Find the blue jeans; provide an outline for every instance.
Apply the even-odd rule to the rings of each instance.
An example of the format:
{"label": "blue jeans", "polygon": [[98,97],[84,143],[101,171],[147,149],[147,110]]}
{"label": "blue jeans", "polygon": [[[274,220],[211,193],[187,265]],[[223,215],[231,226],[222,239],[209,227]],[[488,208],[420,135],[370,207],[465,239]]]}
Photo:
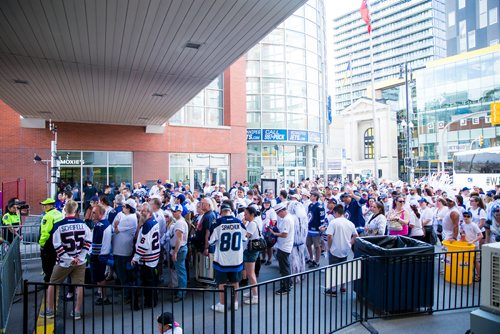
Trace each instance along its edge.
{"label": "blue jeans", "polygon": [[[175,268],[177,272],[178,278],[178,286],[180,289],[185,288],[187,288],[187,273],[186,266],[185,262],[188,250],[186,245],[185,245],[179,248],[177,255],[177,260],[175,263]],[[176,294],[179,298],[183,298],[186,292],[184,291],[180,291]]]}

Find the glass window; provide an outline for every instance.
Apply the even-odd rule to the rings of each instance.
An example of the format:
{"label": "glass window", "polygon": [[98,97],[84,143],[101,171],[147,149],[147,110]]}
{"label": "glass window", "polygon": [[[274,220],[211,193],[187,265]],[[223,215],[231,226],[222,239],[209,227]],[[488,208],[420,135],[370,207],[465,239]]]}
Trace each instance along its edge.
{"label": "glass window", "polygon": [[285,22],[286,29],[289,29],[301,32],[305,31],[304,30],[304,18],[299,16],[293,15],[289,17]]}
{"label": "glass window", "polygon": [[304,80],[305,82],[306,76],[306,68],[304,65],[288,63],[286,66],[287,68],[287,77],[291,79]]}
{"label": "glass window", "polygon": [[319,84],[319,72],[313,68],[307,67],[307,81],[308,81],[315,84]]}
{"label": "glass window", "polygon": [[476,47],[476,37],[475,30],[472,30],[468,32],[468,43],[469,49],[472,49]]}
{"label": "glass window", "polygon": [[319,89],[318,85],[308,82],[307,85],[307,97],[310,98],[317,100],[319,100]]}
{"label": "glass window", "polygon": [[[69,160],[72,162],[75,162],[82,159],[82,153],[79,151],[58,151],[57,154],[62,162]],[[46,159],[50,158],[49,156],[47,157],[42,157],[42,159]],[[80,163],[77,164],[80,165]],[[63,164],[65,163],[60,163]]]}
{"label": "glass window", "polygon": [[262,60],[271,60],[280,61],[284,60],[284,50],[283,45],[266,44],[262,44],[261,47],[261,56]]}
{"label": "glass window", "polygon": [[448,13],[448,27],[451,27],[455,25],[455,11],[452,11]]}
{"label": "glass window", "polygon": [[299,48],[288,46],[286,48],[286,58],[288,62],[293,62],[301,64],[305,64],[305,50]]}
{"label": "glass window", "polygon": [[306,100],[305,98],[291,97],[287,97],[287,111],[291,113],[299,113],[306,114],[307,112],[307,105]]}
{"label": "glass window", "polygon": [[132,152],[109,152],[109,165],[132,165]]}
{"label": "glass window", "polygon": [[261,126],[261,122],[260,124],[261,118],[261,113],[259,112],[247,112],[247,128],[260,128]]}
{"label": "glass window", "polygon": [[305,81],[291,80],[287,80],[287,95],[305,97],[306,95],[306,83]]}
{"label": "glass window", "polygon": [[223,97],[220,93],[220,91],[212,90],[207,90],[206,93],[206,106],[211,107],[222,108],[223,104],[223,100],[222,102]]}
{"label": "glass window", "polygon": [[265,37],[262,41],[262,43],[277,44],[283,45],[284,43],[284,30],[282,29],[275,29]]}
{"label": "glass window", "polygon": [[246,75],[247,77],[256,76],[260,76],[260,62],[258,61],[249,61],[251,60],[247,61],[246,71]]}
{"label": "glass window", "polygon": [[247,163],[248,167],[261,167],[261,157],[260,144],[248,144],[247,147]]}
{"label": "glass window", "polygon": [[189,154],[183,153],[171,153],[169,156],[169,165],[172,166],[183,166],[187,164],[189,158]]}
{"label": "glass window", "polygon": [[261,108],[260,103],[260,95],[251,95],[247,94],[246,96],[247,106],[247,111],[258,110],[262,109]]}
{"label": "glass window", "polygon": [[467,51],[467,27],[466,22],[467,21],[463,20],[459,22],[459,52],[463,52]]}
{"label": "glass window", "polygon": [[307,66],[312,67],[317,69],[319,66],[319,56],[315,53],[308,51],[306,52],[307,58]]}
{"label": "glass window", "polygon": [[319,116],[320,112],[319,102],[316,100],[310,99],[309,98],[307,102],[308,104],[307,108],[309,116],[310,115]]}
{"label": "glass window", "polygon": [[107,165],[107,152],[83,152],[83,155],[84,165]]}
{"label": "glass window", "polygon": [[498,8],[496,7],[489,9],[489,25],[496,25],[498,22]]}
{"label": "glass window", "polygon": [[[307,35],[313,37],[313,38],[317,38],[318,36],[318,27],[316,23],[315,22],[317,21],[312,21],[306,20],[305,23],[305,30]],[[317,50],[317,43],[312,50],[310,51]]]}
{"label": "glass window", "polygon": [[262,78],[262,92],[263,94],[267,94],[284,95],[285,91],[285,81],[284,79]]}
{"label": "glass window", "polygon": [[285,34],[286,40],[286,44],[288,45],[292,45],[301,48],[305,48],[305,37],[304,33],[287,30]]}
{"label": "glass window", "polygon": [[260,79],[258,78],[247,78],[246,82],[247,82],[246,88],[247,94],[260,94]]}
{"label": "glass window", "polygon": [[282,62],[262,61],[261,64],[262,77],[285,77],[285,71],[284,66],[286,65]]}
{"label": "glass window", "polygon": [[210,167],[222,167],[229,166],[229,155],[227,154],[211,154],[209,155],[210,159]]}
{"label": "glass window", "polygon": [[224,124],[219,123],[223,118],[223,109],[217,108],[206,108],[206,120],[205,124],[209,126],[220,126]]}
{"label": "glass window", "polygon": [[307,129],[307,115],[305,114],[297,114],[289,113],[288,115],[287,113],[288,127],[290,129],[295,129],[299,130],[303,129]]}
{"label": "glass window", "polygon": [[188,184],[189,184],[189,167],[170,167],[170,177],[169,177],[171,180],[184,182]]}
{"label": "glass window", "polygon": [[118,186],[122,181],[128,183],[132,182],[132,171],[131,167],[109,167],[109,184],[113,186]]}
{"label": "glass window", "polygon": [[373,128],[368,128],[364,133],[364,159],[374,159],[374,141]]}
{"label": "glass window", "polygon": [[313,22],[316,22],[316,18],[317,12],[315,8],[310,5],[306,5],[305,8],[305,17],[309,20]]}
{"label": "glass window", "polygon": [[459,0],[458,3],[458,8],[461,9],[465,7],[465,2],[467,1],[463,0]]}
{"label": "glass window", "polygon": [[272,95],[263,95],[261,96],[262,102],[262,110],[265,112],[273,112],[277,111],[281,112],[285,110],[285,98],[284,96]]}
{"label": "glass window", "polygon": [[83,181],[90,180],[93,184],[98,190],[102,190],[107,183],[107,167],[83,167],[82,170]]}
{"label": "glass window", "polygon": [[260,60],[260,44],[258,44],[255,46],[247,52],[247,60]]}
{"label": "glass window", "polygon": [[309,116],[308,119],[308,129],[309,131],[320,132],[320,118],[318,117]]}
{"label": "glass window", "polygon": [[488,24],[488,19],[487,4],[487,0],[479,0],[479,28],[481,29],[487,26]]}
{"label": "glass window", "polygon": [[265,114],[261,121],[262,125],[262,128],[271,128],[284,129],[286,125],[286,122],[285,113],[281,113],[273,112],[274,113],[269,113]]}
{"label": "glass window", "polygon": [[291,145],[285,145],[284,148],[284,158],[285,166],[288,167],[295,167],[296,165],[296,157],[295,146]]}

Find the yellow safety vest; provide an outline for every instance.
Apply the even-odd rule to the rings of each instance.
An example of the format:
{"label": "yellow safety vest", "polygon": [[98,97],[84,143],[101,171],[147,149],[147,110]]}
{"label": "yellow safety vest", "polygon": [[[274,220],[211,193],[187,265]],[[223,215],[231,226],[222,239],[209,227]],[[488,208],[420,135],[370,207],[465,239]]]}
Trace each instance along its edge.
{"label": "yellow safety vest", "polygon": [[39,243],[41,247],[44,247],[50,237],[54,224],[62,220],[64,217],[62,213],[54,208],[47,210],[42,218],[40,229],[40,236]]}

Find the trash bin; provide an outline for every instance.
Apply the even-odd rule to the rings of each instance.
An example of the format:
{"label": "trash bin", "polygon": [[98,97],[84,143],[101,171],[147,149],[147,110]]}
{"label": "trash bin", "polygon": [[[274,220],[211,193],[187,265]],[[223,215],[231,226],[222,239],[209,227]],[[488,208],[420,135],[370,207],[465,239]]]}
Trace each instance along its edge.
{"label": "trash bin", "polygon": [[[475,253],[471,251],[475,250],[475,245],[471,245],[466,242],[460,241],[454,241],[444,240],[443,245],[447,250],[445,261],[445,281],[461,285],[469,285],[472,283],[474,274],[474,265]],[[455,253],[461,251],[467,251],[469,252]]]}
{"label": "trash bin", "polygon": [[354,289],[358,297],[365,300],[376,311],[384,313],[401,313],[410,312],[422,308],[431,308],[433,304],[434,274],[434,247],[418,240],[402,236],[374,236],[357,238],[353,248],[355,257],[364,257],[361,272],[361,279],[355,282]]}

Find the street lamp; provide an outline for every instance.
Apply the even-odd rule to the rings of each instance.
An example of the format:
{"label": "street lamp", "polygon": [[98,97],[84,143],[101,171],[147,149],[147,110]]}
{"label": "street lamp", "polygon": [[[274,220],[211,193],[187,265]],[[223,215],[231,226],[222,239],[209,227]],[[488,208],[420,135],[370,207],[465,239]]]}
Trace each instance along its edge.
{"label": "street lamp", "polygon": [[43,159],[37,154],[35,152],[33,160],[34,164],[41,163],[45,165],[46,165],[46,183],[47,193],[47,197],[50,197],[50,191],[49,172],[49,163],[52,161]]}
{"label": "street lamp", "polygon": [[[410,120],[410,113],[409,90],[409,86],[408,73],[409,75],[408,63],[409,62],[405,61],[404,66],[400,64],[400,79],[404,79],[405,83],[405,98],[406,120],[401,121],[401,126],[406,129],[406,140],[407,144],[406,157],[404,160],[406,163],[408,179],[408,184],[412,184],[414,177],[414,172],[412,152],[411,144],[412,136],[412,131],[414,127],[413,123]],[[410,72],[410,82],[412,79],[412,75]],[[404,78],[403,75],[403,70],[404,72]]]}

